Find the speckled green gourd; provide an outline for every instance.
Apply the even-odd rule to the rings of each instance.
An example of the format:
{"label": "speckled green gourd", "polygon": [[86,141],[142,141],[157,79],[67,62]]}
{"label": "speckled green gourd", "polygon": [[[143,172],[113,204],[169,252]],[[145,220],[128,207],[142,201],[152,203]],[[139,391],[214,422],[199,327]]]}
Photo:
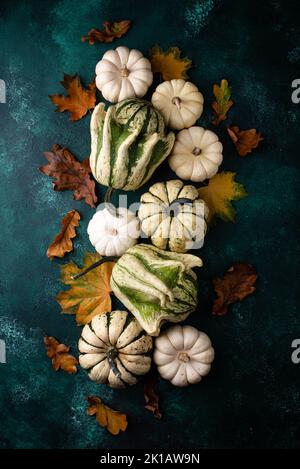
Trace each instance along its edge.
{"label": "speckled green gourd", "polygon": [[181,254],[164,251],[150,245],[141,244],[129,249],[119,260],[113,269],[111,279],[111,286],[114,293],[117,297],[135,317],[148,334],[155,336],[159,335],[161,323],[166,321],[175,322],[183,321],[197,307],[197,278],[192,268],[202,266],[202,262],[199,257],[189,254]]}
{"label": "speckled green gourd", "polygon": [[105,112],[103,103],[98,104],[93,112],[91,120],[91,151],[90,162],[93,175],[100,184],[127,191],[136,189],[143,185],[152,175],[155,170],[169,154],[173,146],[175,137],[173,132],[165,133],[165,124],[161,115],[149,102],[139,99],[127,99],[108,108],[107,112]]}

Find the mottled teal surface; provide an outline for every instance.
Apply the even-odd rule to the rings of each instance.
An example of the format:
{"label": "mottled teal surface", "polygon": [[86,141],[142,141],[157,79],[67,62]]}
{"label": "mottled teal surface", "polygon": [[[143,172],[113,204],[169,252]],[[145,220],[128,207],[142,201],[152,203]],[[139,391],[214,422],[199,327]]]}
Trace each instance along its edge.
{"label": "mottled teal surface", "polygon": [[[0,364],[0,447],[29,448],[110,448],[149,447],[157,448],[274,447],[300,447],[300,365],[291,363],[291,341],[300,337],[298,270],[299,257],[299,128],[300,106],[291,102],[291,81],[300,77],[300,35],[298,1],[171,0],[138,1],[122,0],[93,0],[29,1],[0,0],[0,76],[7,84],[7,104],[0,104],[1,280],[0,338],[7,342],[7,364]],[[43,162],[42,153],[57,142],[68,147],[82,160],[89,154],[89,116],[76,124],[69,122],[68,115],[56,113],[47,95],[59,92],[63,72],[80,74],[87,83],[93,76],[95,64],[110,46],[82,44],[79,37],[106,19],[131,18],[134,25],[127,35],[114,43],[141,49],[146,55],[151,46],[158,42],[163,48],[177,44],[194,62],[190,75],[205,96],[205,111],[199,123],[211,128],[212,84],[226,78],[231,82],[235,104],[230,115],[231,122],[246,128],[256,126],[265,136],[265,140],[254,154],[244,159],[238,156],[222,126],[216,130],[224,145],[223,169],[237,171],[237,180],[246,186],[249,196],[236,204],[237,214],[236,223],[218,223],[209,233],[201,254],[205,264],[200,274],[200,308],[187,321],[208,333],[216,350],[216,359],[210,375],[199,385],[180,390],[163,381],[158,382],[163,418],[160,422],[144,409],[142,385],[123,391],[115,391],[93,384],[81,370],[76,377],[54,372],[45,356],[42,338],[45,333],[56,336],[75,350],[80,331],[72,316],[61,315],[59,306],[53,298],[59,290],[59,261],[50,262],[45,255],[46,248],[58,230],[60,217],[74,207],[83,215],[74,253],[65,258],[80,261],[84,249],[90,249],[85,228],[94,211],[83,203],[73,201],[70,193],[54,193],[51,188],[51,181],[36,170]],[[239,260],[251,262],[257,268],[259,279],[257,292],[242,303],[235,304],[226,317],[215,318],[211,315],[212,277],[223,273],[233,262]],[[98,394],[109,404],[128,413],[129,427],[126,433],[118,437],[111,436],[86,414],[86,395]],[[165,178],[174,177],[166,163],[163,168]],[[140,192],[130,197],[136,201]]]}

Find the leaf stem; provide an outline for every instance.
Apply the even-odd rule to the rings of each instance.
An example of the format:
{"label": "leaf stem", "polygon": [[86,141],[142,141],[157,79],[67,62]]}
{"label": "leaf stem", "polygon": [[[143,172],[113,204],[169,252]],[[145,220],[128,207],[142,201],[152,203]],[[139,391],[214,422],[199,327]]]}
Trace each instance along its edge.
{"label": "leaf stem", "polygon": [[109,257],[105,257],[96,262],[92,264],[84,270],[72,276],[71,277],[72,280],[76,280],[85,275],[92,270],[96,268],[106,262],[111,262],[115,261],[119,259],[119,257],[115,256],[107,256]]}

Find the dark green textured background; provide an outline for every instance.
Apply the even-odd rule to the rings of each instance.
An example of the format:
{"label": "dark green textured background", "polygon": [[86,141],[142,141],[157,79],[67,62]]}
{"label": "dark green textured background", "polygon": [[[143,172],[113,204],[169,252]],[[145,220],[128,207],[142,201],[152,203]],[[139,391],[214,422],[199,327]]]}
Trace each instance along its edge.
{"label": "dark green textured background", "polygon": [[[0,338],[7,342],[7,364],[0,364],[0,447],[53,448],[131,448],[300,447],[300,367],[291,363],[291,341],[300,336],[298,271],[299,253],[298,207],[299,199],[299,128],[300,106],[291,102],[291,81],[300,77],[300,28],[296,1],[170,0],[137,1],[118,0],[0,1],[0,76],[7,84],[7,104],[0,104],[1,277]],[[50,262],[45,255],[46,248],[58,230],[60,218],[69,210],[75,208],[81,212],[82,220],[74,251],[64,259],[80,261],[84,250],[91,249],[85,228],[94,211],[82,202],[73,202],[71,193],[55,193],[51,188],[51,181],[36,170],[43,162],[42,153],[56,143],[67,146],[82,160],[89,154],[89,116],[76,124],[69,122],[67,114],[56,113],[47,95],[59,92],[63,72],[80,74],[86,83],[93,77],[95,64],[111,45],[89,45],[80,41],[80,36],[107,19],[132,18],[134,25],[127,35],[113,44],[137,48],[146,53],[157,42],[164,48],[177,44],[194,62],[190,77],[205,95],[205,109],[199,123],[216,131],[225,146],[222,169],[237,171],[237,180],[245,185],[249,196],[235,204],[237,211],[236,223],[218,222],[209,233],[200,254],[205,264],[199,275],[200,301],[198,310],[186,321],[208,333],[217,352],[211,374],[199,385],[180,390],[161,380],[158,386],[164,418],[160,422],[144,409],[142,385],[123,391],[114,391],[91,382],[82,370],[75,376],[54,372],[45,356],[42,338],[44,333],[55,336],[75,349],[80,332],[72,317],[60,314],[60,308],[53,298],[60,289],[58,261]],[[211,316],[212,276],[221,275],[234,261],[250,261],[257,269],[259,276],[257,292],[243,302],[234,305],[227,316],[218,318]],[[215,129],[211,125],[212,84],[226,77],[232,86],[235,106],[230,113],[231,122],[243,128],[257,127],[266,138],[257,151],[243,160],[238,156],[223,127]],[[129,427],[125,434],[113,437],[86,414],[86,396],[98,393],[107,403],[128,413]],[[154,180],[174,177],[165,163]],[[140,192],[131,196],[131,200],[138,200]],[[100,198],[104,191],[99,187]]]}

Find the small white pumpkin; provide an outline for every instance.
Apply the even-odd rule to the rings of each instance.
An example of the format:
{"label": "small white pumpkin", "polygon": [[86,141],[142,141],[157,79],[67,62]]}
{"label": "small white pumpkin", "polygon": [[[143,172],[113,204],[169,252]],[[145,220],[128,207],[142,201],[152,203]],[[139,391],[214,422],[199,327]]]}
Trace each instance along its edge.
{"label": "small white pumpkin", "polygon": [[127,47],[121,46],[113,50],[108,50],[103,56],[96,66],[96,85],[105,99],[113,103],[121,101],[128,98],[143,97],[146,93],[153,80],[153,75],[151,69],[151,64],[149,60],[143,56],[141,52],[135,49],[129,50]]}
{"label": "small white pumpkin", "polygon": [[170,328],[163,333],[155,340],[154,361],[157,364],[159,373],[163,378],[170,381],[173,385],[181,387],[200,382],[202,378],[208,374],[211,368],[211,364],[214,359],[214,351],[209,338],[206,334],[189,325],[185,326],[176,325]]}
{"label": "small white pumpkin", "polygon": [[87,230],[91,244],[93,245],[98,253],[103,256],[120,256],[128,249],[136,244],[140,234],[140,226],[138,218],[134,214],[134,213],[124,207],[120,207],[117,209],[113,209],[109,210],[106,208],[96,211],[96,212],[90,221]]}
{"label": "small white pumpkin", "polygon": [[152,339],[141,327],[133,315],[125,311],[117,311],[119,310],[95,316],[90,323],[84,326],[78,346],[80,352],[79,361],[81,367],[87,370],[89,375],[90,379],[99,383],[104,383],[113,388],[122,388],[128,385],[134,385],[137,381],[137,377],[145,374],[149,371],[151,364],[151,358],[149,355],[152,349]]}
{"label": "small white pumpkin", "polygon": [[208,208],[204,201],[199,198],[198,190],[193,185],[185,185],[181,180],[173,180],[169,181],[156,183],[149,188],[149,192],[144,193],[141,197],[141,202],[138,214],[141,221],[141,226],[142,230],[147,236],[151,238],[153,245],[161,249],[168,249],[175,252],[185,252],[190,249],[202,247],[207,228],[206,220],[208,213]]}
{"label": "small white pumpkin", "polygon": [[222,152],[223,148],[222,144],[215,133],[198,126],[195,126],[188,129],[184,129],[177,134],[174,146],[168,160],[169,165],[176,175],[182,179],[197,182],[203,181],[212,177],[217,173],[219,167],[222,162],[223,158]]}
{"label": "small white pumpkin", "polygon": [[163,116],[167,126],[174,130],[182,130],[180,129],[191,127],[201,115],[203,111],[203,96],[196,86],[191,82],[180,79],[172,79],[174,80],[162,82],[156,89],[152,97],[152,105],[159,110]]}

